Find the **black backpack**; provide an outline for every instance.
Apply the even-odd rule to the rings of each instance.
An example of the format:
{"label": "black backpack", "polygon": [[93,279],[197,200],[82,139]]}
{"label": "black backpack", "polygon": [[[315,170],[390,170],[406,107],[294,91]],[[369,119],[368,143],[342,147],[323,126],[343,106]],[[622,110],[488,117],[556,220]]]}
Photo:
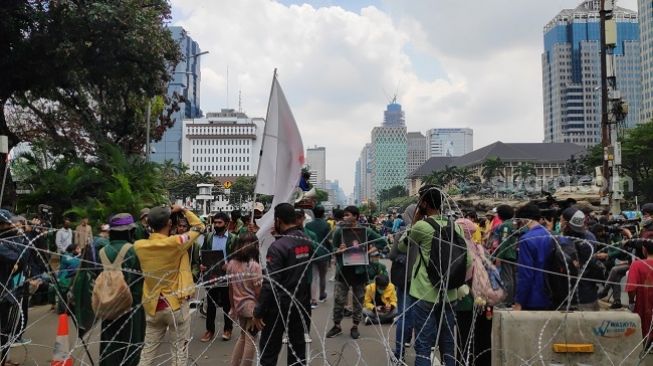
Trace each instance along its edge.
{"label": "black backpack", "polygon": [[[447,284],[447,290],[455,289],[465,284],[467,257],[467,246],[463,237],[456,232],[454,223],[449,217],[447,227],[441,227],[436,221],[428,217],[425,221],[431,225],[435,231],[432,240],[430,253],[426,269],[429,278],[434,287],[439,287],[443,281]],[[419,272],[419,267],[425,260],[420,249],[420,261],[417,269],[415,273]],[[441,274],[446,274],[445,278]]]}
{"label": "black backpack", "polygon": [[578,250],[576,243],[566,238],[560,238],[558,243],[553,242],[553,249],[549,261],[548,271],[552,272],[547,274],[546,279],[549,296],[555,308],[559,307],[571,300],[572,305],[577,304],[577,290],[571,297],[569,292],[576,287],[580,266],[580,260]]}

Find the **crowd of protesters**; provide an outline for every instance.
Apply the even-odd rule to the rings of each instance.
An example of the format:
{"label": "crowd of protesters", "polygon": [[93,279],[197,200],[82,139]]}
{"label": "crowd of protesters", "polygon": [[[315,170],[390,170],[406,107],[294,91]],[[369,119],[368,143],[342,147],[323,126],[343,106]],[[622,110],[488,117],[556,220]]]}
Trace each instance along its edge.
{"label": "crowd of protesters", "polygon": [[[321,205],[307,211],[286,203],[273,207],[275,240],[261,259],[256,224],[266,209],[257,202],[250,217],[242,217],[239,211],[216,213],[202,220],[191,211],[176,205],[141,209],[138,220],[128,213],[118,213],[99,225],[96,237],[87,219],[81,219],[74,231],[68,218],[53,237],[53,262],[39,220],[28,220],[0,209],[0,261],[0,280],[3,284],[0,312],[2,364],[13,365],[7,355],[8,345],[29,343],[23,334],[27,323],[29,297],[48,283],[54,311],[73,315],[82,336],[101,320],[100,365],[151,365],[157,363],[158,350],[167,334],[172,340],[171,353],[172,365],[186,365],[191,337],[190,310],[199,288],[206,299],[206,331],[199,341],[212,343],[216,337],[216,315],[222,310],[221,340],[230,342],[235,325],[240,331],[232,352],[231,365],[263,364],[275,366],[285,338],[288,346],[287,364],[306,364],[306,343],[311,327],[311,312],[327,301],[328,272],[332,268],[333,293],[332,324],[325,337],[338,337],[343,331],[343,319],[351,317],[350,338],[360,338],[359,324],[391,324],[395,327],[394,362],[404,362],[407,348],[415,347],[415,365],[430,365],[432,349],[437,345],[442,363],[490,365],[492,317],[495,308],[529,311],[567,310],[599,311],[601,307],[622,308],[622,298],[627,294],[629,309],[640,315],[647,348],[653,310],[653,290],[644,285],[653,280],[653,204],[645,204],[637,221],[578,205],[572,200],[531,203],[518,207],[502,205],[482,214],[470,210],[458,216],[444,210],[443,194],[435,187],[425,186],[420,190],[417,204],[412,204],[401,214],[393,213],[378,217],[366,217],[353,205],[327,214]],[[106,317],[95,305],[98,289],[93,284],[104,271],[121,268],[131,299],[121,314]],[[460,261],[465,276],[462,282],[454,278],[452,267],[436,280],[430,260],[434,250],[458,244],[464,248]],[[479,256],[488,263],[483,279],[477,279],[473,266]],[[501,294],[500,301],[490,301],[492,290]],[[627,273],[625,294],[620,284]]]}

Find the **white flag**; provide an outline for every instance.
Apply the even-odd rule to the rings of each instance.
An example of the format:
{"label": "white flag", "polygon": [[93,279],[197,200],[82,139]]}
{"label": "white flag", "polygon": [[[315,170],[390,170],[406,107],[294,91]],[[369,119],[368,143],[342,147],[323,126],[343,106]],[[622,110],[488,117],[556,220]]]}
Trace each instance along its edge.
{"label": "white flag", "polygon": [[298,184],[305,158],[302,139],[294,118],[284,94],[276,78],[276,71],[273,80],[265,126],[257,177],[255,192],[260,194],[273,195],[273,201],[270,209],[257,223],[259,227],[258,236],[260,245],[261,257],[265,258],[269,246],[273,240],[271,233],[274,223],[274,207],[281,203],[289,203],[294,191]]}

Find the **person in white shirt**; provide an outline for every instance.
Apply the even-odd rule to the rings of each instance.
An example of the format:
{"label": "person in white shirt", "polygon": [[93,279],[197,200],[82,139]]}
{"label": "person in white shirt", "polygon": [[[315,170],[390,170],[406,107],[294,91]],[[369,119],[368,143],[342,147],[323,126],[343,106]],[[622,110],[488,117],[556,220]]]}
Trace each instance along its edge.
{"label": "person in white shirt", "polygon": [[61,254],[65,253],[67,248],[73,243],[73,232],[70,228],[70,220],[64,219],[63,227],[57,231],[55,240],[58,252]]}

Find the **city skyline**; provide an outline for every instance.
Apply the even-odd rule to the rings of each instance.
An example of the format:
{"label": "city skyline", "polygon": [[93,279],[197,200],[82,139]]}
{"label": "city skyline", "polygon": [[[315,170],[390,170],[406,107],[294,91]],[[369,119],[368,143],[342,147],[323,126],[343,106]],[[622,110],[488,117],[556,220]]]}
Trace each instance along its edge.
{"label": "city skyline", "polygon": [[[466,127],[474,129],[476,148],[500,140],[506,142],[543,142],[542,81],[541,56],[543,48],[542,27],[563,9],[576,7],[582,1],[556,0],[544,2],[529,0],[527,6],[516,6],[508,0],[434,3],[430,1],[307,1],[287,1],[277,2],[250,0],[235,2],[187,0],[173,0],[173,24],[183,26],[208,54],[202,58],[202,109],[209,110],[238,106],[240,93],[243,110],[250,115],[265,115],[272,71],[277,68],[306,146],[325,146],[329,162],[326,174],[327,179],[337,179],[348,194],[354,186],[354,166],[373,126],[381,125],[383,116],[379,114],[396,94],[406,113],[410,130],[424,132],[431,128]],[[619,6],[632,10],[637,10],[637,0],[618,1]],[[213,24],[222,24],[227,33],[217,31]]]}

